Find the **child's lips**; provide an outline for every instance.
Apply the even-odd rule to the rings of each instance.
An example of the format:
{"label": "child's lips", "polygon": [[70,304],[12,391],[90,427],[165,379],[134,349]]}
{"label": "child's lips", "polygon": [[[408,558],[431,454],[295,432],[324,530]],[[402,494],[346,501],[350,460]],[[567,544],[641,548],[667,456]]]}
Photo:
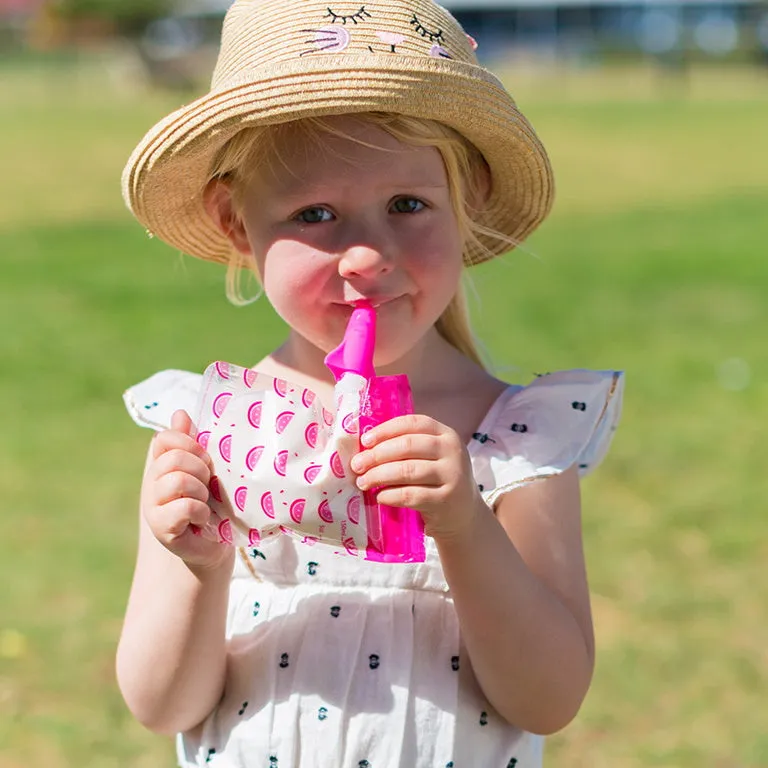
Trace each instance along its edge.
{"label": "child's lips", "polygon": [[396,296],[378,297],[362,297],[348,302],[344,302],[343,306],[346,306],[354,309],[359,306],[368,305],[372,306],[374,309],[378,309],[385,305],[390,304],[401,298],[401,294]]}

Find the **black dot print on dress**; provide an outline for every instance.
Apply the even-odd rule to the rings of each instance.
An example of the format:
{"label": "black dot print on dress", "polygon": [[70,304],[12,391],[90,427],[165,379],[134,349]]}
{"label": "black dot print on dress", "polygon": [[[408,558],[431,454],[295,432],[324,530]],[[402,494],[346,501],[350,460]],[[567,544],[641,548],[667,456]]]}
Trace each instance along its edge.
{"label": "black dot print on dress", "polygon": [[312,576],[316,575],[317,571],[318,563],[313,561],[307,562],[307,573]]}
{"label": "black dot print on dress", "polygon": [[341,607],[337,605],[335,605],[330,607],[330,615],[335,618],[339,617],[341,609]]}
{"label": "black dot print on dress", "polygon": [[278,768],[278,758],[275,756],[270,756],[269,759],[269,768]]}
{"label": "black dot print on dress", "polygon": [[248,701],[244,701],[242,705],[240,710],[238,711],[238,715],[242,716],[245,712],[247,707],[248,707]]}
{"label": "black dot print on dress", "polygon": [[371,768],[371,765],[368,760],[365,759],[358,762],[358,768]]}
{"label": "black dot print on dress", "polygon": [[528,432],[528,426],[525,424],[513,423],[510,428],[512,432],[520,433],[524,433]]}
{"label": "black dot print on dress", "polygon": [[454,768],[454,763],[453,761],[449,761],[446,765],[445,768]]}
{"label": "black dot print on dress", "polygon": [[213,757],[216,753],[216,752],[215,748],[209,748],[207,754],[205,762],[210,763]]}
{"label": "black dot print on dress", "polygon": [[518,763],[518,759],[513,757],[509,761],[506,768],[514,768],[516,767]]}
{"label": "black dot print on dress", "polygon": [[251,558],[255,559],[259,557],[260,557],[266,561],[266,557],[263,552],[255,548],[250,549],[250,554]]}
{"label": "black dot print on dress", "polygon": [[377,669],[380,665],[380,657],[376,654],[371,654],[369,657],[369,665],[370,669]]}
{"label": "black dot print on dress", "polygon": [[481,726],[486,726],[488,723],[488,717],[487,712],[483,711],[480,716],[479,722]]}
{"label": "black dot print on dress", "polygon": [[573,410],[586,411],[587,407],[586,403],[577,401],[575,401],[571,403]]}
{"label": "black dot print on dress", "polygon": [[256,600],[253,605],[253,617],[257,617],[259,613],[260,609],[260,603]]}
{"label": "black dot print on dress", "polygon": [[460,667],[460,659],[458,655],[451,657],[451,667],[453,671],[458,671]]}
{"label": "black dot print on dress", "polygon": [[282,668],[287,668],[289,665],[289,654],[287,653],[282,653],[279,665]]}
{"label": "black dot print on dress", "polygon": [[324,721],[328,716],[328,711],[326,707],[322,706],[321,706],[318,711],[318,720],[320,721]]}

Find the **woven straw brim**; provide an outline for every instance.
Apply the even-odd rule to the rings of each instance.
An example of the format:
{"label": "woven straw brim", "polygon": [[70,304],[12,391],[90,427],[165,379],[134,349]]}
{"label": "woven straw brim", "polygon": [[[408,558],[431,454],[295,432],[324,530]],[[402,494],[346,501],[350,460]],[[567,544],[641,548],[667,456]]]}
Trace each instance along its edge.
{"label": "woven straw brim", "polygon": [[[241,130],[255,126],[281,123],[306,117],[371,112],[390,112],[437,120],[459,131],[482,152],[492,171],[492,193],[479,223],[520,243],[548,215],[553,199],[554,186],[548,157],[534,131],[501,84],[491,73],[477,66],[449,60],[394,56],[383,69],[374,58],[344,55],[318,57],[309,73],[306,60],[269,67],[269,71],[247,71],[165,118],[148,133],[132,154],[123,173],[123,195],[128,207],[149,232],[189,255],[227,264],[232,248],[204,211],[202,195],[213,160],[220,148]],[[469,246],[464,261],[470,265],[511,249],[508,243],[480,236],[483,248]]]}

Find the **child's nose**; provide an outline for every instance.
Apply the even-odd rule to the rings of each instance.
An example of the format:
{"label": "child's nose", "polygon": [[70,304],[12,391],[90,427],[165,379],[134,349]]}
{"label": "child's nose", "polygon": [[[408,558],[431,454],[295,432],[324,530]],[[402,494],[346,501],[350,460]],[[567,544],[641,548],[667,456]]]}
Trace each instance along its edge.
{"label": "child's nose", "polygon": [[384,253],[383,249],[370,245],[358,244],[347,248],[339,261],[339,273],[344,279],[365,278],[376,277],[391,272],[393,267],[391,259]]}

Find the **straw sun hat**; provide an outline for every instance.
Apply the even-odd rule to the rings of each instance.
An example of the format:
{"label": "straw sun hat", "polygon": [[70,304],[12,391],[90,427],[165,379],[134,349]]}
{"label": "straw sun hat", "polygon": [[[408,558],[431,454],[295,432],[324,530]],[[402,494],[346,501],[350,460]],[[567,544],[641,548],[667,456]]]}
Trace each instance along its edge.
{"label": "straw sun hat", "polygon": [[[520,242],[543,220],[551,207],[553,192],[552,171],[545,151],[530,125],[496,77],[478,65],[472,41],[446,10],[429,0],[236,0],[225,17],[218,61],[209,93],[172,113],[149,131],[130,157],[122,177],[124,200],[137,219],[154,235],[191,256],[227,263],[232,248],[204,211],[203,194],[213,159],[222,146],[238,132],[252,126],[276,124],[306,117],[367,112],[390,112],[440,121],[461,133],[482,152],[491,170],[492,192],[480,223]],[[480,238],[493,255],[509,249],[506,243]],[[488,258],[488,254],[477,249],[466,255],[468,265]]]}

